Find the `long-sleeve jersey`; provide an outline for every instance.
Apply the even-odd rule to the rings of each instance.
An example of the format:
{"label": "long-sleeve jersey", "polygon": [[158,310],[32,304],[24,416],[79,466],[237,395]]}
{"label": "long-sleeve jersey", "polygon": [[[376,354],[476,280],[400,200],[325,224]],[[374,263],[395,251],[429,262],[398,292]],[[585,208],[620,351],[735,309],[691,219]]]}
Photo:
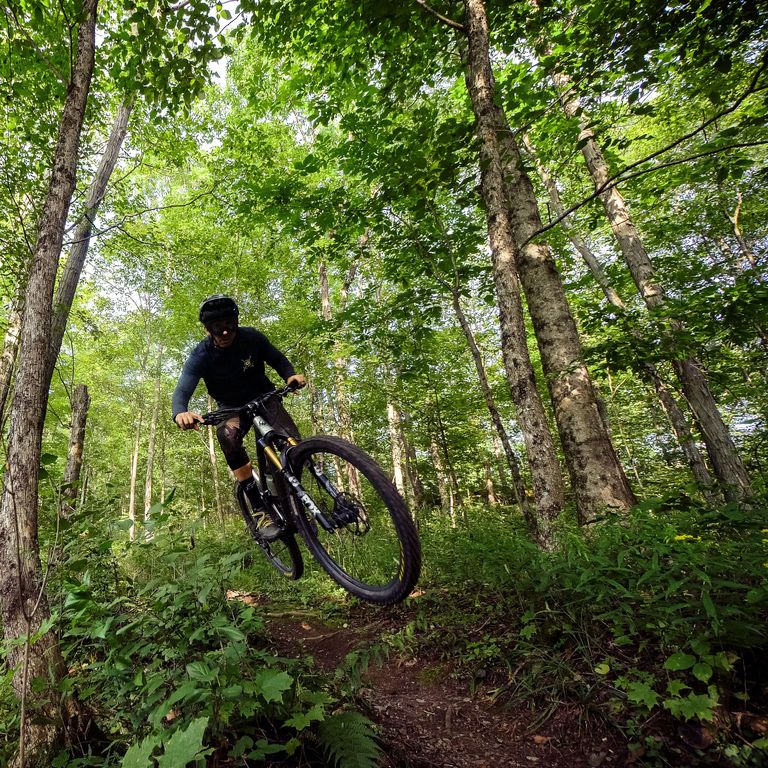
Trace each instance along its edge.
{"label": "long-sleeve jersey", "polygon": [[198,343],[186,361],[172,398],[172,415],[174,419],[180,413],[188,410],[189,401],[201,377],[211,397],[217,401],[219,407],[239,407],[257,396],[276,388],[265,374],[265,362],[285,380],[295,374],[292,364],[282,352],[272,345],[264,334],[251,327],[239,327],[231,347],[224,349],[217,348],[210,336]]}

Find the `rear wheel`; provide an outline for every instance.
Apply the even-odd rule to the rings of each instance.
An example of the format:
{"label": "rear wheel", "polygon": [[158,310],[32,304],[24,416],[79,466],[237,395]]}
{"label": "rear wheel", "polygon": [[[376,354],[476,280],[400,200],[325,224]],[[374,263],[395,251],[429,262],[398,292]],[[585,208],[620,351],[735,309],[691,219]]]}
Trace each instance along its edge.
{"label": "rear wheel", "polygon": [[249,532],[271,563],[282,575],[291,580],[299,579],[303,572],[303,562],[299,548],[293,533],[285,532],[280,538],[266,543],[259,535],[257,526],[253,518],[253,512],[240,483],[235,482],[235,496]]}
{"label": "rear wheel", "polygon": [[289,466],[323,517],[318,521],[295,490],[292,496],[300,532],[312,554],[335,581],[355,596],[372,603],[389,604],[401,601],[411,592],[419,576],[421,557],[418,535],[402,497],[378,465],[364,451],[340,438],[317,436],[302,441],[290,451]]}

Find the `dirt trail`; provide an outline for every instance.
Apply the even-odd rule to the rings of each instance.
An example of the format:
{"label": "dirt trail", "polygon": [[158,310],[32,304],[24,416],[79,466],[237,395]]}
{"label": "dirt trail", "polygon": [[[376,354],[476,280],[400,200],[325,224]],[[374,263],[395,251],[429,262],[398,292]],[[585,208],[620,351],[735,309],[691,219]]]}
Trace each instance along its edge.
{"label": "dirt trail", "polygon": [[[378,725],[389,768],[481,768],[546,766],[550,768],[608,768],[633,764],[625,749],[610,732],[602,732],[594,722],[587,725],[565,708],[558,710],[539,728],[532,730],[532,725],[541,712],[492,704],[488,689],[480,688],[472,696],[470,682],[455,675],[456,664],[451,660],[387,657],[371,652],[371,662],[362,674],[358,697],[360,706]],[[278,612],[265,613],[270,640],[280,655],[295,658],[307,656],[323,671],[333,673],[353,650],[364,656],[375,647],[384,631],[394,629],[385,612],[351,614],[343,628],[329,626],[309,613]],[[255,602],[262,602],[255,594],[251,599]]]}

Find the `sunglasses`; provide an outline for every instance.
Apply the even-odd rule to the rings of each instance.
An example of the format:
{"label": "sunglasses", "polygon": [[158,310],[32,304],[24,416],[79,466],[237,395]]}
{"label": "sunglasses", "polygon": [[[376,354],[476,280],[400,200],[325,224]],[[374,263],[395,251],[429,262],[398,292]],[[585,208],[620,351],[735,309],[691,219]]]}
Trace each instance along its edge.
{"label": "sunglasses", "polygon": [[232,334],[237,328],[237,321],[233,320],[224,320],[211,323],[206,326],[209,332],[214,336],[220,337],[225,334]]}

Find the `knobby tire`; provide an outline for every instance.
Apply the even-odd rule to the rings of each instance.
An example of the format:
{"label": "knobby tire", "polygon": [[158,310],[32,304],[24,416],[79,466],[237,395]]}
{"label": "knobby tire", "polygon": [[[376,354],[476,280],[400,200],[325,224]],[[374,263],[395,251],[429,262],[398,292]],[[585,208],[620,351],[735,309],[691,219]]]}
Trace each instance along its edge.
{"label": "knobby tire", "polygon": [[257,532],[252,516],[251,509],[241,485],[235,482],[235,495],[248,530],[273,567],[289,580],[297,580],[303,575],[303,560],[295,536],[290,532],[286,532],[279,538],[271,542],[264,542]]}
{"label": "knobby tire", "polygon": [[[421,562],[421,551],[417,531],[403,499],[393,484],[372,458],[360,448],[340,438],[325,436],[315,436],[302,441],[289,453],[289,465],[304,489],[327,518],[350,520],[331,531],[325,530],[304,507],[296,492],[291,495],[299,531],[313,556],[334,580],[352,594],[368,602],[387,605],[401,601],[409,595],[418,580]],[[310,459],[342,492],[334,497],[309,471]]]}

